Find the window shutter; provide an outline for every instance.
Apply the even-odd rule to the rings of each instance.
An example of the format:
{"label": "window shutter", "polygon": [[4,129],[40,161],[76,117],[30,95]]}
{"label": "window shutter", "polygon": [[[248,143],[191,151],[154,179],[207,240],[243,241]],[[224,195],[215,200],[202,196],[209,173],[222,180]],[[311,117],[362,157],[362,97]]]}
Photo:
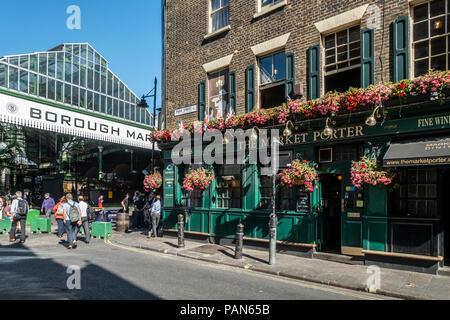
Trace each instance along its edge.
{"label": "window shutter", "polygon": [[[236,72],[231,72],[229,75],[229,105],[233,111],[237,114],[236,107]],[[227,113],[230,110],[226,110]]]}
{"label": "window shutter", "polygon": [[255,106],[255,84],[254,69],[255,71],[254,65],[247,67],[246,72],[246,112],[248,112],[252,111]]}
{"label": "window shutter", "polygon": [[204,116],[206,109],[206,83],[207,82],[203,81],[199,84],[198,89],[198,119],[199,121],[203,121],[204,120]]}
{"label": "window shutter", "polygon": [[393,73],[394,71],[393,80],[395,82],[409,78],[409,20],[408,16],[402,16],[395,21],[393,25]]}
{"label": "window shutter", "polygon": [[361,87],[365,88],[374,83],[374,29],[365,29],[361,31]]}
{"label": "window shutter", "polygon": [[295,55],[294,53],[290,53],[286,55],[286,96],[292,97],[293,93],[293,89],[295,82]]}
{"label": "window shutter", "polygon": [[320,44],[313,46],[308,49],[308,99],[316,99],[320,98],[320,93],[321,91],[320,86],[321,82],[320,75]]}

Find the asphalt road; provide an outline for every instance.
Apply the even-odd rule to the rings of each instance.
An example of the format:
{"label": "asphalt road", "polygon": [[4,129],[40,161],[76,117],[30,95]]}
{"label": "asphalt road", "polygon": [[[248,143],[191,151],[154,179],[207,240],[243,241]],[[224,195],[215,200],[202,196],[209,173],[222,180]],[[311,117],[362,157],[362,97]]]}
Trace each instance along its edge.
{"label": "asphalt road", "polygon": [[[83,299],[156,300],[162,299],[177,300],[305,300],[363,300],[384,299],[384,297],[342,289],[282,278],[194,260],[108,244],[101,240],[93,240],[89,246],[80,241],[77,250],[69,250],[59,244],[55,236],[44,235],[30,239],[24,246],[6,244],[5,237],[0,237],[0,299]],[[79,266],[81,290],[67,290],[67,279],[73,274],[67,274],[68,266]]]}

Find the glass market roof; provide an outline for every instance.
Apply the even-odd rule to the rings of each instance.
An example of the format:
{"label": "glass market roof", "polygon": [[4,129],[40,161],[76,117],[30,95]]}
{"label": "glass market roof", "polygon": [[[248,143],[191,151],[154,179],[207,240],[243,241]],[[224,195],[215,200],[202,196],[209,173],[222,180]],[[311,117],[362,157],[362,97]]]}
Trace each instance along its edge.
{"label": "glass market roof", "polygon": [[151,114],[148,109],[137,107],[140,98],[129,89],[108,67],[109,62],[87,43],[78,44],[62,44],[46,52],[38,52],[29,54],[15,55],[0,57],[0,88],[43,99],[81,109],[87,109],[94,113],[98,113],[150,126],[154,123]]}

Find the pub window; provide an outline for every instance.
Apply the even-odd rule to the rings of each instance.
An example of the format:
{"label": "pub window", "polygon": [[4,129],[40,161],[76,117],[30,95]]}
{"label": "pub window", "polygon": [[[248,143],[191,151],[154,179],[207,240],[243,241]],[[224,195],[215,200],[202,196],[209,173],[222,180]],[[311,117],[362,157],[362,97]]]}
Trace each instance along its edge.
{"label": "pub window", "polygon": [[[189,192],[188,192],[183,189],[182,190],[182,206],[191,208],[202,207],[202,193],[200,190],[196,190]],[[184,164],[181,171],[181,176],[182,178],[180,182],[182,184],[185,176],[190,170],[197,169],[201,166],[199,165],[188,165]]]}
{"label": "pub window", "polygon": [[270,209],[272,208],[273,188],[273,180],[271,176],[260,176],[260,183],[261,201],[259,207],[261,209]]}
{"label": "pub window", "polygon": [[210,32],[214,32],[223,28],[229,25],[229,0],[211,0],[210,17]]}
{"label": "pub window", "polygon": [[437,169],[433,168],[431,169],[402,169],[397,172],[397,175],[399,187],[395,188],[393,194],[393,210],[390,210],[390,216],[421,218],[433,218],[438,217],[438,202],[437,186],[438,180]]}
{"label": "pub window", "polygon": [[286,75],[286,55],[284,51],[276,53],[267,56],[261,57],[259,61],[260,67],[260,90],[261,108],[270,108],[281,105],[282,103],[286,102],[285,81]]}
{"label": "pub window", "polygon": [[450,12],[450,0],[434,0],[424,4],[413,7],[413,40],[414,62],[414,76],[417,77],[427,73],[430,69],[439,70],[448,70],[450,61],[450,52],[449,48],[450,44],[450,26],[449,22]]}
{"label": "pub window", "polygon": [[208,75],[208,88],[209,92],[208,99],[208,112],[209,120],[213,120],[222,117],[227,113],[229,86],[229,73],[228,68]]}
{"label": "pub window", "polygon": [[217,207],[226,209],[231,208],[237,209],[242,208],[242,186],[241,165],[219,165],[217,171],[218,175],[217,180]]}
{"label": "pub window", "polygon": [[342,92],[347,90],[351,87],[359,88],[361,86],[360,71],[361,58],[360,53],[360,27],[359,25],[325,36],[324,40],[325,44],[325,76],[324,80],[325,84],[325,92],[334,91]]}
{"label": "pub window", "polygon": [[334,147],[334,160],[339,161],[357,161],[362,157],[363,153],[363,145],[361,144],[346,144],[342,145],[338,145]]}
{"label": "pub window", "polygon": [[261,2],[261,7],[264,8],[272,6],[282,2],[286,0],[260,0]]}

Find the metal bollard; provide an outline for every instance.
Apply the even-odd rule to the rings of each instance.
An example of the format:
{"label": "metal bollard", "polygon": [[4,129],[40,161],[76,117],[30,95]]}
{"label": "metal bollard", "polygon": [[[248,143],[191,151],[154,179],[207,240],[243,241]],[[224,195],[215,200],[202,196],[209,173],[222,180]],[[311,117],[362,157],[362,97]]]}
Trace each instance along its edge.
{"label": "metal bollard", "polygon": [[185,247],[184,238],[184,218],[183,214],[180,213],[178,216],[178,247],[181,248]]}
{"label": "metal bollard", "polygon": [[243,242],[244,230],[244,226],[243,224],[239,224],[237,227],[236,239],[235,258],[236,259],[242,259],[243,249]]}
{"label": "metal bollard", "polygon": [[276,263],[276,248],[277,232],[278,220],[276,214],[271,214],[270,219],[269,226],[270,230],[269,259],[269,264],[271,265],[275,265]]}

